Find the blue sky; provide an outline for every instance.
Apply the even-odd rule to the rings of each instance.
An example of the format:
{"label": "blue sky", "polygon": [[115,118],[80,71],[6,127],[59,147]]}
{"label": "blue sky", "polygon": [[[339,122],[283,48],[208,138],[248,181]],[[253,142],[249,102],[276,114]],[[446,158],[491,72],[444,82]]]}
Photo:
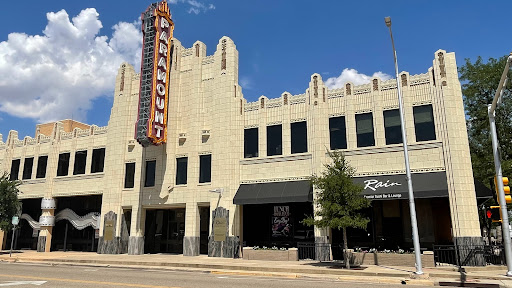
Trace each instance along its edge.
{"label": "blue sky", "polygon": [[[273,99],[286,90],[294,94],[304,93],[311,73],[320,73],[325,81],[332,77],[339,77],[344,69],[351,69],[352,77],[370,76],[377,72],[389,75],[395,74],[388,30],[384,23],[384,16],[391,16],[400,69],[414,74],[425,73],[432,63],[434,52],[439,48],[456,53],[458,64],[462,64],[465,58],[475,59],[479,55],[485,58],[502,56],[512,51],[511,42],[508,37],[508,1],[383,1],[241,1],[171,0],[170,6],[175,26],[175,36],[188,48],[198,39],[206,44],[210,55],[221,37],[225,35],[233,39],[239,52],[239,75],[245,98],[254,102],[261,94]],[[5,142],[9,129],[18,130],[20,140],[25,136],[34,136],[36,123],[59,119],[70,118],[101,126],[107,125],[111,107],[115,75],[122,60],[137,65],[140,41],[137,21],[141,14],[152,1],[45,1],[25,0],[22,5],[15,1],[4,1],[0,10],[0,131]]]}

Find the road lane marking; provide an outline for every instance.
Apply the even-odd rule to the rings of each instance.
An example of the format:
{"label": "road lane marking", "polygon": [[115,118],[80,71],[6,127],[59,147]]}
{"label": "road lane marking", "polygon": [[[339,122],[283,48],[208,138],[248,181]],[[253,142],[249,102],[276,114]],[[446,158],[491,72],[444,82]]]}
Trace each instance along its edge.
{"label": "road lane marking", "polygon": [[25,278],[37,280],[66,282],[79,283],[95,284],[115,286],[137,287],[154,288],[182,288],[184,287],[170,286],[162,286],[142,284],[121,283],[113,282],[96,281],[88,280],[81,280],[60,278],[40,277],[20,275],[14,275],[0,274],[0,277],[15,278]]}
{"label": "road lane marking", "polygon": [[0,284],[0,286],[9,286],[26,285],[36,285],[38,286],[43,284],[47,282],[48,281],[8,281],[8,283],[4,283]]}

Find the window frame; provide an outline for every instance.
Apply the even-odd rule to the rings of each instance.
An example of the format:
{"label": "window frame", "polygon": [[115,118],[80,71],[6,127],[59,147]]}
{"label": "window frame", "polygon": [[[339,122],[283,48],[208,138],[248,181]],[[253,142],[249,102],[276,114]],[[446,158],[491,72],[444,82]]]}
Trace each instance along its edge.
{"label": "window frame", "polygon": [[[153,187],[155,186],[156,174],[156,160],[146,160],[145,163],[145,170],[144,187]],[[152,172],[152,177],[147,177],[150,176],[148,174],[150,171],[149,167],[153,166],[152,168],[153,174]]]}
{"label": "window frame", "polygon": [[[389,110],[384,110],[383,113],[383,117],[384,129],[386,145],[401,144],[403,143],[401,127],[400,113],[399,109],[391,109]],[[399,124],[397,125],[386,125],[386,119],[388,119],[391,117],[395,117],[398,116],[399,120]],[[388,135],[391,134],[390,137],[393,136],[393,133],[397,133],[389,130],[393,129],[397,129],[395,128],[398,127],[398,138],[389,138]],[[392,115],[386,118],[386,114],[390,115],[390,113],[396,113],[399,115]]]}
{"label": "window frame", "polygon": [[[369,112],[365,113],[355,114],[356,129],[357,147],[359,148],[370,147],[374,147],[375,145],[375,132],[374,121],[373,112]],[[362,141],[363,143],[366,139],[362,136],[368,134],[370,133],[359,133],[358,129],[359,130],[364,128],[365,127],[358,128],[358,123],[363,120],[369,120],[367,119],[360,119],[363,117],[368,117],[366,116],[370,115],[371,130],[371,134],[372,138],[368,145],[363,145]]]}
{"label": "window frame", "polygon": [[[188,181],[188,157],[184,156],[186,157],[180,157],[176,158],[176,177],[175,181],[176,185],[187,185]],[[184,175],[181,175],[180,172],[184,170],[180,169],[180,163],[182,166],[184,162],[185,167],[184,171]],[[181,164],[180,162],[181,160]],[[184,179],[184,183],[183,181]]]}
{"label": "window frame", "polygon": [[[129,162],[125,163],[125,176],[124,183],[123,187],[127,189],[132,188],[134,188],[135,184],[135,175],[136,163],[134,162]],[[133,165],[133,171],[131,174],[131,179],[129,179],[129,173],[128,175],[129,168],[127,167],[132,167]],[[126,186],[128,185],[126,184],[131,183],[131,187]],[[130,182],[126,181],[128,180],[132,182]],[[132,170],[131,168],[130,171]]]}
{"label": "window frame", "polygon": [[[73,175],[82,175],[86,173],[87,160],[88,152],[87,150],[79,150],[75,152],[75,155],[73,167]],[[85,155],[85,157],[83,160],[83,162],[79,162],[77,161],[77,157],[78,155]],[[80,156],[81,159],[82,156]]]}
{"label": "window frame", "polygon": [[[248,128],[244,129],[244,158],[255,158],[259,157],[259,130],[258,126],[253,128]],[[254,145],[256,146],[255,153],[248,153],[249,148],[253,146]],[[250,141],[246,140],[248,137],[248,135],[250,132],[251,134],[255,133],[255,135],[249,135],[250,136],[254,138],[255,136],[255,142],[254,140]]]}
{"label": "window frame", "polygon": [[[432,104],[427,104],[425,105],[413,106],[413,111],[414,125],[416,142],[433,141],[437,140],[437,139],[434,115],[433,106]],[[430,108],[429,109],[430,117],[430,122],[422,122],[418,123],[418,119],[417,118],[419,113],[415,112],[426,107]],[[430,129],[431,134],[427,135],[424,133]]]}
{"label": "window frame", "polygon": [[[267,156],[278,156],[283,155],[283,129],[282,124],[277,124],[275,125],[270,125],[266,126],[267,154]],[[275,131],[279,131],[280,137],[269,137],[269,133],[277,132]],[[273,145],[275,147],[272,147],[272,143],[273,144],[277,144],[276,139],[277,139],[280,138],[280,141],[278,145]],[[275,153],[269,153],[273,150],[275,150]],[[270,139],[274,139],[272,141],[268,140]],[[281,127],[278,130],[277,127]],[[276,149],[271,149],[274,148]]]}
{"label": "window frame", "polygon": [[[210,154],[206,154],[202,155],[199,155],[199,183],[203,184],[204,183],[211,183],[211,177],[212,159],[212,155]],[[208,169],[206,169],[206,172],[203,172],[203,163],[204,165],[203,159],[209,159],[208,164]],[[202,173],[206,173],[206,175],[204,174]]]}
{"label": "window frame", "polygon": [[[69,174],[70,154],[70,152],[66,152],[62,153],[59,153],[57,167],[57,177],[68,176]],[[62,157],[66,156],[67,154],[67,159],[62,159]],[[60,163],[65,163],[65,167],[60,165],[62,164]],[[61,171],[62,171],[62,173],[58,173]]]}
{"label": "window frame", "polygon": [[[32,178],[33,167],[34,163],[34,157],[26,157],[28,158],[24,158],[24,166],[22,176],[22,180],[28,180]],[[29,165],[27,165],[27,160],[28,160],[31,159],[31,164]],[[31,168],[28,168],[29,167]],[[29,177],[26,177],[27,176]]]}
{"label": "window frame", "polygon": [[[308,134],[307,121],[298,121],[300,122],[296,122],[290,123],[290,138],[291,146],[290,148],[291,154],[306,153],[308,152]],[[306,132],[302,134],[300,132]],[[295,129],[295,134],[294,132]],[[294,145],[295,142],[295,147]]]}
{"label": "window frame", "polygon": [[[346,118],[343,114],[343,116],[329,117],[329,137],[330,150],[347,149],[347,131],[346,122]],[[344,143],[338,143],[341,144],[345,144],[343,145],[333,145],[335,144],[339,144],[334,140],[338,138],[332,136],[337,136],[334,134],[338,134],[337,130],[334,128],[342,128],[340,127],[334,127],[335,122],[334,124],[333,122],[337,121],[341,118],[343,118],[343,122],[342,120],[343,125],[343,137]],[[337,129],[340,131],[339,133],[341,136],[341,131],[342,129]]]}

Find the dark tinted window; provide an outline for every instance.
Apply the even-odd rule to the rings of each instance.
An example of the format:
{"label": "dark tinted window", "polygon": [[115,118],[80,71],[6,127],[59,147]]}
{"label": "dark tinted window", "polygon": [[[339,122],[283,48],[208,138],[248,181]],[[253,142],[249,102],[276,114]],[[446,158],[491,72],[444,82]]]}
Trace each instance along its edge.
{"label": "dark tinted window", "polygon": [[402,142],[401,126],[400,119],[400,113],[398,109],[383,111],[386,142],[386,145],[403,143]]}
{"label": "dark tinted window", "polygon": [[39,156],[38,159],[36,175],[36,178],[44,178],[46,177],[46,173],[48,156]]}
{"label": "dark tinted window", "polygon": [[135,163],[126,163],[125,166],[125,179],[124,188],[134,188],[134,183],[135,167]]}
{"label": "dark tinted window", "polygon": [[91,173],[96,173],[103,172],[104,168],[104,162],[105,152],[105,148],[99,148],[93,150],[92,159],[91,169]]}
{"label": "dark tinted window", "polygon": [[282,125],[275,125],[271,126],[267,126],[267,156],[280,155],[282,155]]}
{"label": "dark tinted window", "polygon": [[145,187],[151,187],[155,185],[155,180],[156,164],[156,160],[152,160],[150,161],[146,161],[145,178]]}
{"label": "dark tinted window", "polygon": [[87,151],[76,151],[75,156],[74,162],[74,166],[73,175],[84,174],[85,174],[86,167]]}
{"label": "dark tinted window", "polygon": [[422,106],[417,106],[413,107],[414,121],[415,125],[416,141],[423,141],[436,140],[434,120],[433,117],[432,105],[424,105]]}
{"label": "dark tinted window", "polygon": [[25,158],[24,163],[24,167],[23,172],[22,179],[31,179],[32,172],[33,168],[33,162],[34,158],[32,157],[28,158]]}
{"label": "dark tinted window", "polygon": [[70,153],[60,153],[59,156],[57,172],[57,176],[64,176],[68,175],[69,165]]}
{"label": "dark tinted window", "polygon": [[366,113],[362,114],[356,114],[355,116],[356,122],[357,144],[358,147],[363,147],[374,146],[375,144],[373,125],[373,118],[372,113]]}
{"label": "dark tinted window", "polygon": [[258,134],[258,128],[253,128],[249,129],[245,129],[244,132],[244,158],[247,158],[258,157],[258,144],[259,146],[258,139],[259,139]]}
{"label": "dark tinted window", "polygon": [[16,159],[12,160],[10,175],[10,180],[18,180],[19,178],[19,171],[21,159]]}
{"label": "dark tinted window", "polygon": [[346,127],[345,116],[341,116],[339,117],[335,117],[329,118],[330,145],[330,150],[341,149],[347,149]]}
{"label": "dark tinted window", "polygon": [[304,120],[303,122],[299,122],[291,123],[291,153],[303,153],[308,151],[307,146],[307,124]]}
{"label": "dark tinted window", "polygon": [[177,158],[176,161],[176,185],[185,184],[187,184],[187,169],[188,159],[187,157],[183,157],[181,158]]}
{"label": "dark tinted window", "polygon": [[206,183],[211,182],[211,155],[200,155],[200,168],[199,183]]}

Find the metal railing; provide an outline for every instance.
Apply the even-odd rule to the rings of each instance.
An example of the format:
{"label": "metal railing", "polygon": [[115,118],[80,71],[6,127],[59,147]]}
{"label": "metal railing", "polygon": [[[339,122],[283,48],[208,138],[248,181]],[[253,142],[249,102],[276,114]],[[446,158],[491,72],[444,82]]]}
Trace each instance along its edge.
{"label": "metal railing", "polygon": [[299,260],[317,260],[321,261],[340,260],[344,260],[343,253],[343,244],[333,243],[334,244],[324,243],[299,242],[297,244]]}
{"label": "metal railing", "polygon": [[434,245],[433,247],[435,266],[442,266],[453,265],[458,267],[469,266],[503,265],[505,265],[505,258],[504,247],[501,245]]}

